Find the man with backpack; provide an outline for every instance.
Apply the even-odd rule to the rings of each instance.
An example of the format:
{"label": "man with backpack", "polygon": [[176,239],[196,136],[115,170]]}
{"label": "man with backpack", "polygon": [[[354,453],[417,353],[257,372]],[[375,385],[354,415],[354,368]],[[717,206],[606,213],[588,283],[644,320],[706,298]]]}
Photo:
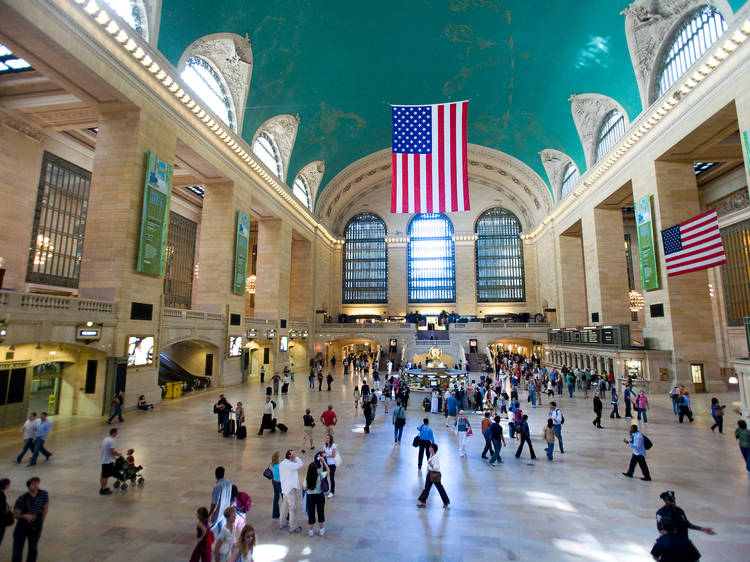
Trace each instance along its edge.
{"label": "man with backpack", "polygon": [[401,404],[400,400],[397,399],[395,408],[392,413],[392,422],[394,426],[394,444],[400,444],[404,427],[406,423],[406,415],[405,408]]}
{"label": "man with backpack", "polygon": [[643,474],[642,480],[647,481],[651,481],[649,470],[646,461],[646,449],[651,447],[651,441],[639,432],[637,425],[632,425],[630,431],[630,440],[624,438],[624,442],[632,447],[632,454],[630,464],[628,470],[622,474],[632,479],[636,464],[640,467]]}
{"label": "man with backpack", "polygon": [[556,402],[552,401],[550,404],[550,410],[548,416],[549,419],[552,419],[553,423],[553,429],[558,439],[559,443],[560,453],[563,454],[565,453],[563,447],[563,441],[561,433],[561,427],[564,422],[564,417],[560,409],[556,407]]}

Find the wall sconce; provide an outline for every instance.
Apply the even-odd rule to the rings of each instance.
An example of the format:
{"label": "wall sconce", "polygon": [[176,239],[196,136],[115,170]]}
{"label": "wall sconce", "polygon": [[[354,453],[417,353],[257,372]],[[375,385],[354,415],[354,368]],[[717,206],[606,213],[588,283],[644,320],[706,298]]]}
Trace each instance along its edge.
{"label": "wall sconce", "polygon": [[631,312],[638,312],[644,309],[644,299],[642,294],[636,291],[629,291],[629,308]]}
{"label": "wall sconce", "polygon": [[276,330],[274,329],[270,329],[266,331],[267,340],[268,339],[272,339],[274,338],[276,334]]}

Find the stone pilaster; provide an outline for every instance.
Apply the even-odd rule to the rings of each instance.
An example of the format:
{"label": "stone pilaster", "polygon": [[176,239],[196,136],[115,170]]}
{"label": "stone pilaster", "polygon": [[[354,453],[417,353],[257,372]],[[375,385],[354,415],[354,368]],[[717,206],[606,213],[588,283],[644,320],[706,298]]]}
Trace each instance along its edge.
{"label": "stone pilaster", "polygon": [[408,300],[407,245],[408,243],[406,238],[387,238],[388,258],[388,312],[390,316],[399,315],[405,315],[409,309]]}
{"label": "stone pilaster", "polygon": [[476,285],[476,252],[475,248],[476,240],[476,235],[459,235],[455,237],[455,260],[456,292],[456,312],[460,315],[476,315],[478,309]]}
{"label": "stone pilaster", "polygon": [[559,281],[559,293],[561,297],[561,302],[558,310],[560,327],[574,327],[588,324],[588,318],[582,242],[580,237],[563,235],[559,237],[557,247],[558,251]]}

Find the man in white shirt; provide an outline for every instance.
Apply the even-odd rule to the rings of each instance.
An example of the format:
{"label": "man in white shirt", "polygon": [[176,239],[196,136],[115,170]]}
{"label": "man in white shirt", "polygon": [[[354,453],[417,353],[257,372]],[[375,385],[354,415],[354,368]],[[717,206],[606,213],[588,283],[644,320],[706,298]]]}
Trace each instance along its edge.
{"label": "man in white shirt", "polygon": [[264,429],[270,429],[272,433],[276,431],[273,422],[274,405],[270,396],[265,396],[265,402],[263,408],[263,413],[262,422],[259,430],[257,435],[263,435]]}
{"label": "man in white shirt", "polygon": [[108,477],[115,477],[116,474],[114,465],[116,457],[120,457],[121,453],[116,450],[115,439],[118,433],[117,428],[111,428],[108,436],[103,440],[101,448],[101,462],[100,495],[109,495],[113,492],[107,487]]}
{"label": "man in white shirt", "polygon": [[36,434],[36,426],[38,422],[35,411],[29,415],[28,421],[27,419],[21,429],[24,435],[24,443],[23,448],[16,461],[19,465],[22,461],[23,457],[28,450],[33,451],[33,445]]}
{"label": "man in white shirt", "polygon": [[553,429],[558,439],[560,451],[561,454],[564,454],[563,445],[563,441],[561,433],[561,426],[563,422],[563,415],[561,411],[557,406],[555,400],[550,403],[550,410],[548,416],[549,419],[552,419],[553,423]]}
{"label": "man in white shirt", "polygon": [[225,523],[225,518],[224,513],[225,509],[231,506],[232,483],[225,478],[225,470],[223,466],[218,466],[215,470],[216,483],[212,491],[211,500],[211,506],[209,510],[209,520],[215,535],[218,535]]}
{"label": "man in white shirt", "polygon": [[299,494],[300,484],[298,471],[304,464],[302,460],[296,456],[295,450],[288,450],[283,461],[279,465],[279,474],[283,499],[280,516],[280,529],[287,528],[286,519],[288,514],[289,520],[288,527],[291,533],[297,533],[302,531],[301,527],[295,525],[295,517]]}

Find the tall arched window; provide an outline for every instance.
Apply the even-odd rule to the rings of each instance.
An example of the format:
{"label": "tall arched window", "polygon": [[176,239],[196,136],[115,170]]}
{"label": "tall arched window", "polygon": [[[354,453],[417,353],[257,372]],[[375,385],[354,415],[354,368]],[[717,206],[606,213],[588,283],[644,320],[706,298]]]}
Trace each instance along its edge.
{"label": "tall arched window", "polygon": [[149,40],[145,6],[141,0],[104,0],[117,14],[121,18],[134,30],[145,39]]}
{"label": "tall arched window", "polygon": [[613,147],[625,133],[626,129],[625,117],[618,110],[614,110],[607,115],[599,132],[596,153],[596,162]]}
{"label": "tall arched window", "polygon": [[408,253],[408,301],[415,303],[425,303],[432,302],[439,303],[456,302],[455,257],[452,222],[444,215],[436,213],[414,215],[408,227],[409,238]]}
{"label": "tall arched window", "polygon": [[348,304],[367,303],[387,303],[387,248],[385,240],[386,230],[384,221],[376,215],[369,213],[361,213],[352,218],[348,223],[345,229],[345,241],[343,255],[343,302]]}
{"label": "tall arched window", "polygon": [[311,198],[310,190],[307,182],[303,176],[298,175],[293,184],[293,192],[294,196],[302,202],[308,209],[312,209]]}
{"label": "tall arched window", "polygon": [[494,208],[483,213],[476,222],[477,241],[476,246],[476,262],[477,296],[478,302],[518,302],[525,301],[524,267],[522,242],[520,237],[521,227],[520,222],[514,214],[504,209]]}
{"label": "tall arched window", "polygon": [[207,107],[230,127],[236,130],[236,126],[233,112],[231,99],[215,67],[206,59],[200,56],[190,56],[187,60],[181,77]]}
{"label": "tall arched window", "polygon": [[578,183],[579,177],[579,173],[577,167],[573,163],[569,163],[565,169],[563,176],[563,179],[561,183],[561,198],[566,196],[573,188]]}
{"label": "tall arched window", "polygon": [[654,96],[655,100],[671,87],[708,49],[727,29],[726,23],[720,12],[712,6],[704,5],[693,12],[675,32],[668,43],[670,46],[661,63],[658,87],[658,93]]}
{"label": "tall arched window", "polygon": [[283,171],[281,157],[272,138],[266,132],[261,132],[257,137],[253,145],[253,151],[259,158],[264,165],[273,173],[277,176],[280,181],[283,181]]}

